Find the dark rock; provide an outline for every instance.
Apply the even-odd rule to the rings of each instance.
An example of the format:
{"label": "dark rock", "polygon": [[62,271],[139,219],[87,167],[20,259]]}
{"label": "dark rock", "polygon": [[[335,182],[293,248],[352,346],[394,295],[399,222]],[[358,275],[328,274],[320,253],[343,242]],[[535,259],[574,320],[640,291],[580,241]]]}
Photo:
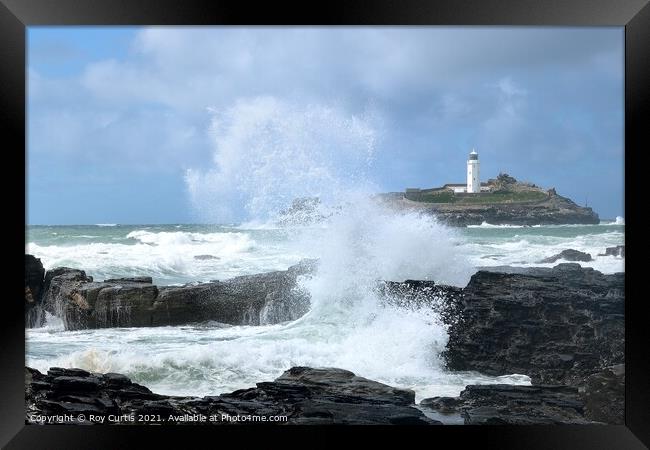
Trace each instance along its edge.
{"label": "dark rock", "polygon": [[552,424],[586,424],[594,422],[584,417],[584,404],[576,387],[544,385],[534,386],[498,385],[468,385],[457,398],[441,397],[422,400],[421,405],[442,412],[460,411],[466,425],[529,425]]}
{"label": "dark rock", "polygon": [[277,323],[296,319],[306,313],[309,307],[309,296],[296,285],[297,276],[307,274],[303,269],[308,266],[296,266],[287,270],[253,275],[236,277],[222,282],[218,281],[196,285],[188,285],[181,287],[162,287],[153,305],[151,326],[211,321],[234,325],[255,325]]}
{"label": "dark rock", "polygon": [[[45,415],[60,415],[67,414],[77,416],[80,414],[93,414],[97,415],[102,412],[101,408],[91,403],[76,402],[68,401],[55,401],[41,400],[36,403],[36,408]],[[75,422],[74,418],[70,418],[67,422]]]}
{"label": "dark rock", "polygon": [[411,309],[418,309],[424,307],[436,310],[440,315],[441,320],[444,324],[448,325],[458,320],[461,314],[460,307],[460,300],[463,289],[458,287],[437,284],[433,281],[415,280],[406,280],[402,282],[385,281],[378,283],[376,291],[385,302],[391,305]]}
{"label": "dark rock", "polygon": [[429,307],[439,313],[441,322],[448,326],[449,336],[447,347],[443,355],[451,370],[473,370],[490,375],[524,374],[530,376],[534,383],[580,386],[583,379],[609,365],[624,363],[624,273],[605,275],[590,268],[584,268],[574,263],[564,263],[551,268],[496,267],[478,271],[464,289],[436,284],[430,281],[381,282],[377,289],[387,303],[412,308]]}
{"label": "dark rock", "polygon": [[567,249],[553,256],[544,259],[538,262],[543,263],[553,263],[560,259],[563,259],[567,261],[577,261],[588,262],[594,260],[590,254],[572,249]]}
{"label": "dark rock", "polygon": [[248,325],[259,324],[259,314],[255,322],[255,313],[260,311],[264,305],[265,297],[261,295],[250,297],[234,294],[226,283],[220,282],[212,282],[196,285],[188,285],[180,287],[162,287],[147,311],[151,321],[146,326],[175,325],[211,321],[236,325],[244,324]]}
{"label": "dark rock", "polygon": [[585,404],[585,415],[588,419],[609,424],[624,424],[625,414],[625,368],[622,364],[606,368],[599,372],[587,377],[583,384],[583,397]]}
{"label": "dark rock", "polygon": [[195,254],[194,259],[199,260],[217,260],[221,258],[211,255],[207,255],[207,254],[205,255],[196,255]]}
{"label": "dark rock", "polygon": [[279,214],[278,223],[282,225],[302,225],[309,224],[321,221],[327,217],[321,213],[320,205],[321,205],[319,197],[304,197],[294,199],[290,207],[280,211]]}
{"label": "dark rock", "polygon": [[[264,281],[263,285],[268,291],[265,304],[259,314],[259,324],[266,324],[277,323],[296,320],[301,317],[309,311],[310,303],[309,293],[295,283],[299,277],[311,277],[311,274],[315,272],[318,264],[316,260],[303,260],[297,264],[288,268],[287,273],[275,284]],[[242,290],[247,291],[247,286],[252,286],[255,280],[247,277],[241,277],[231,280],[239,293]]]}
{"label": "dark rock", "polygon": [[93,281],[92,277],[88,277],[83,270],[81,270],[65,267],[57,267],[46,272],[45,276],[44,287],[44,293],[50,290],[50,286],[52,281],[55,277],[64,276],[65,279],[73,279],[77,278],[84,281]]}
{"label": "dark rock", "polygon": [[605,248],[607,249],[606,250],[604,254],[599,254],[599,256],[615,256],[624,258],[625,256],[625,246],[623,245],[617,245],[619,246]]}
{"label": "dark rock", "polygon": [[454,303],[457,319],[449,323],[449,340],[443,355],[450,370],[474,370],[488,375],[525,374],[531,377],[533,383],[577,385],[581,380],[605,367],[624,362],[624,273],[605,275],[590,268],[583,268],[574,263],[565,263],[552,268],[527,269],[524,273],[510,273],[486,271],[477,272]]}
{"label": "dark rock", "polygon": [[458,412],[459,408],[462,404],[461,400],[457,397],[434,397],[432,398],[423,399],[420,403],[420,407],[421,406],[435,410],[441,413],[446,414]]}
{"label": "dark rock", "polygon": [[90,377],[86,376],[82,377],[73,375],[71,376],[62,376],[54,377],[52,381],[52,388],[60,392],[67,391],[83,392],[88,391],[93,391],[98,389],[100,385],[100,380],[95,377]]}
{"label": "dark rock", "polygon": [[152,277],[148,276],[142,276],[138,277],[129,277],[110,279],[104,280],[105,283],[142,283],[151,284],[152,282]]}
{"label": "dark rock", "polygon": [[89,377],[91,373],[83,369],[73,368],[68,369],[56,367],[52,367],[48,370],[47,375],[54,377],[64,376],[81,377]]}
{"label": "dark rock", "polygon": [[83,270],[61,267],[47,271],[45,275],[43,302],[43,306],[45,310],[63,319],[64,324],[72,324],[85,322],[90,307],[86,299],[78,293],[78,289],[87,284],[92,282],[92,277],[88,277]]}
{"label": "dark rock", "polygon": [[[217,421],[206,421],[207,424],[233,423],[223,419],[227,416],[287,416],[287,422],[268,422],[280,424],[394,424],[421,425],[441,423],[430,419],[414,406],[414,391],[395,388],[357,376],[346,370],[330,368],[318,369],[303,367],[293,367],[272,382],[257,383],[257,387],[211,397],[174,397],[158,395],[118,374],[112,374],[79,376],[73,369],[55,369],[57,376],[45,375],[31,368],[26,368],[26,422],[31,423],[30,418],[38,414],[91,414],[104,417],[110,414],[119,417],[137,414],[162,415],[162,422],[170,421],[170,415],[182,418],[174,423],[194,423],[182,420],[186,416],[215,416]],[[114,423],[136,423],[123,418]]]}
{"label": "dark rock", "polygon": [[256,325],[277,323],[296,319],[306,313],[309,307],[309,295],[297,286],[297,277],[310,274],[315,266],[315,261],[305,261],[286,270],[234,278],[229,280],[179,286],[158,287],[152,284],[152,277],[135,277],[111,279],[96,283],[82,271],[68,268],[55,269],[46,273],[44,307],[53,314],[61,318],[67,330],[112,327],[137,327],[179,325],[212,321],[232,325]]}
{"label": "dark rock", "polygon": [[104,382],[109,386],[116,387],[121,387],[126,386],[131,384],[131,380],[124,375],[115,373],[107,373],[103,375]]}
{"label": "dark rock", "polygon": [[42,313],[42,297],[44,282],[45,271],[42,264],[41,260],[36,258],[32,255],[25,254],[25,301],[24,306],[25,322],[25,326],[30,328],[33,327],[42,326],[44,321],[44,316]]}

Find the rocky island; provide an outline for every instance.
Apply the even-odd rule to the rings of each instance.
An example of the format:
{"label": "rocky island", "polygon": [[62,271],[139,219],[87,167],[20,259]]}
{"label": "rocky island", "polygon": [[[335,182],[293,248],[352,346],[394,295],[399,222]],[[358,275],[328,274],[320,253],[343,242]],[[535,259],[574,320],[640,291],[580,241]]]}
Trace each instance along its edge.
{"label": "rocky island", "polygon": [[389,208],[398,211],[414,211],[436,216],[440,222],[452,226],[478,225],[485,223],[496,225],[528,225],[599,224],[599,216],[589,207],[581,207],[571,200],[558,194],[554,188],[545,190],[531,183],[520,182],[507,174],[501,174],[496,178],[481,184],[481,191],[476,193],[460,192],[456,185],[446,185],[440,188],[424,189],[408,189],[404,192],[396,192],[377,195],[378,199]]}

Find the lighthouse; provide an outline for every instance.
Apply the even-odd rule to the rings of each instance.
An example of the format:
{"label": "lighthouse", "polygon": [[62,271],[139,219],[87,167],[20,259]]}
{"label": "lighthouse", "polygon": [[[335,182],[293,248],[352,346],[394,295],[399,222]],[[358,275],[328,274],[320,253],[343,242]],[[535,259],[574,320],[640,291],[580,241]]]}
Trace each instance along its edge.
{"label": "lighthouse", "polygon": [[480,193],[481,188],[480,183],[479,172],[479,168],[478,153],[473,149],[468,158],[467,165],[467,193]]}

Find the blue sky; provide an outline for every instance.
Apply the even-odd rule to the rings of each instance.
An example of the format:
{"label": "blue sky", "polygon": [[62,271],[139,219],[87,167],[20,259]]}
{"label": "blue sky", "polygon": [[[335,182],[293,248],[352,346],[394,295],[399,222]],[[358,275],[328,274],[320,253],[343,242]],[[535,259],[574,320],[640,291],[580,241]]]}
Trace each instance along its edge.
{"label": "blue sky", "polygon": [[431,187],[464,180],[466,155],[474,146],[480,154],[482,180],[502,172],[559,192],[580,204],[589,203],[603,219],[624,215],[623,80],[623,28],[365,27],[314,28],[162,27],[29,27],[28,32],[28,155],[27,178],[28,224],[232,222],[247,219],[273,196],[280,206],[302,189],[308,194],[318,194],[345,178],[348,182],[361,174],[379,191],[399,191],[407,187]]}

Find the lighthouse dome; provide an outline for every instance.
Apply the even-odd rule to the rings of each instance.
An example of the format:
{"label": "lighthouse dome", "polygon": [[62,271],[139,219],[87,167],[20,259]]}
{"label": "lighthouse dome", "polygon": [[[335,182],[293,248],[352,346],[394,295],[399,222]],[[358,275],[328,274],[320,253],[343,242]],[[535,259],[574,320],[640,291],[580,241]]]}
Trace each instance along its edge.
{"label": "lighthouse dome", "polygon": [[469,159],[472,160],[478,160],[478,154],[475,150],[471,150],[473,151],[469,154]]}

